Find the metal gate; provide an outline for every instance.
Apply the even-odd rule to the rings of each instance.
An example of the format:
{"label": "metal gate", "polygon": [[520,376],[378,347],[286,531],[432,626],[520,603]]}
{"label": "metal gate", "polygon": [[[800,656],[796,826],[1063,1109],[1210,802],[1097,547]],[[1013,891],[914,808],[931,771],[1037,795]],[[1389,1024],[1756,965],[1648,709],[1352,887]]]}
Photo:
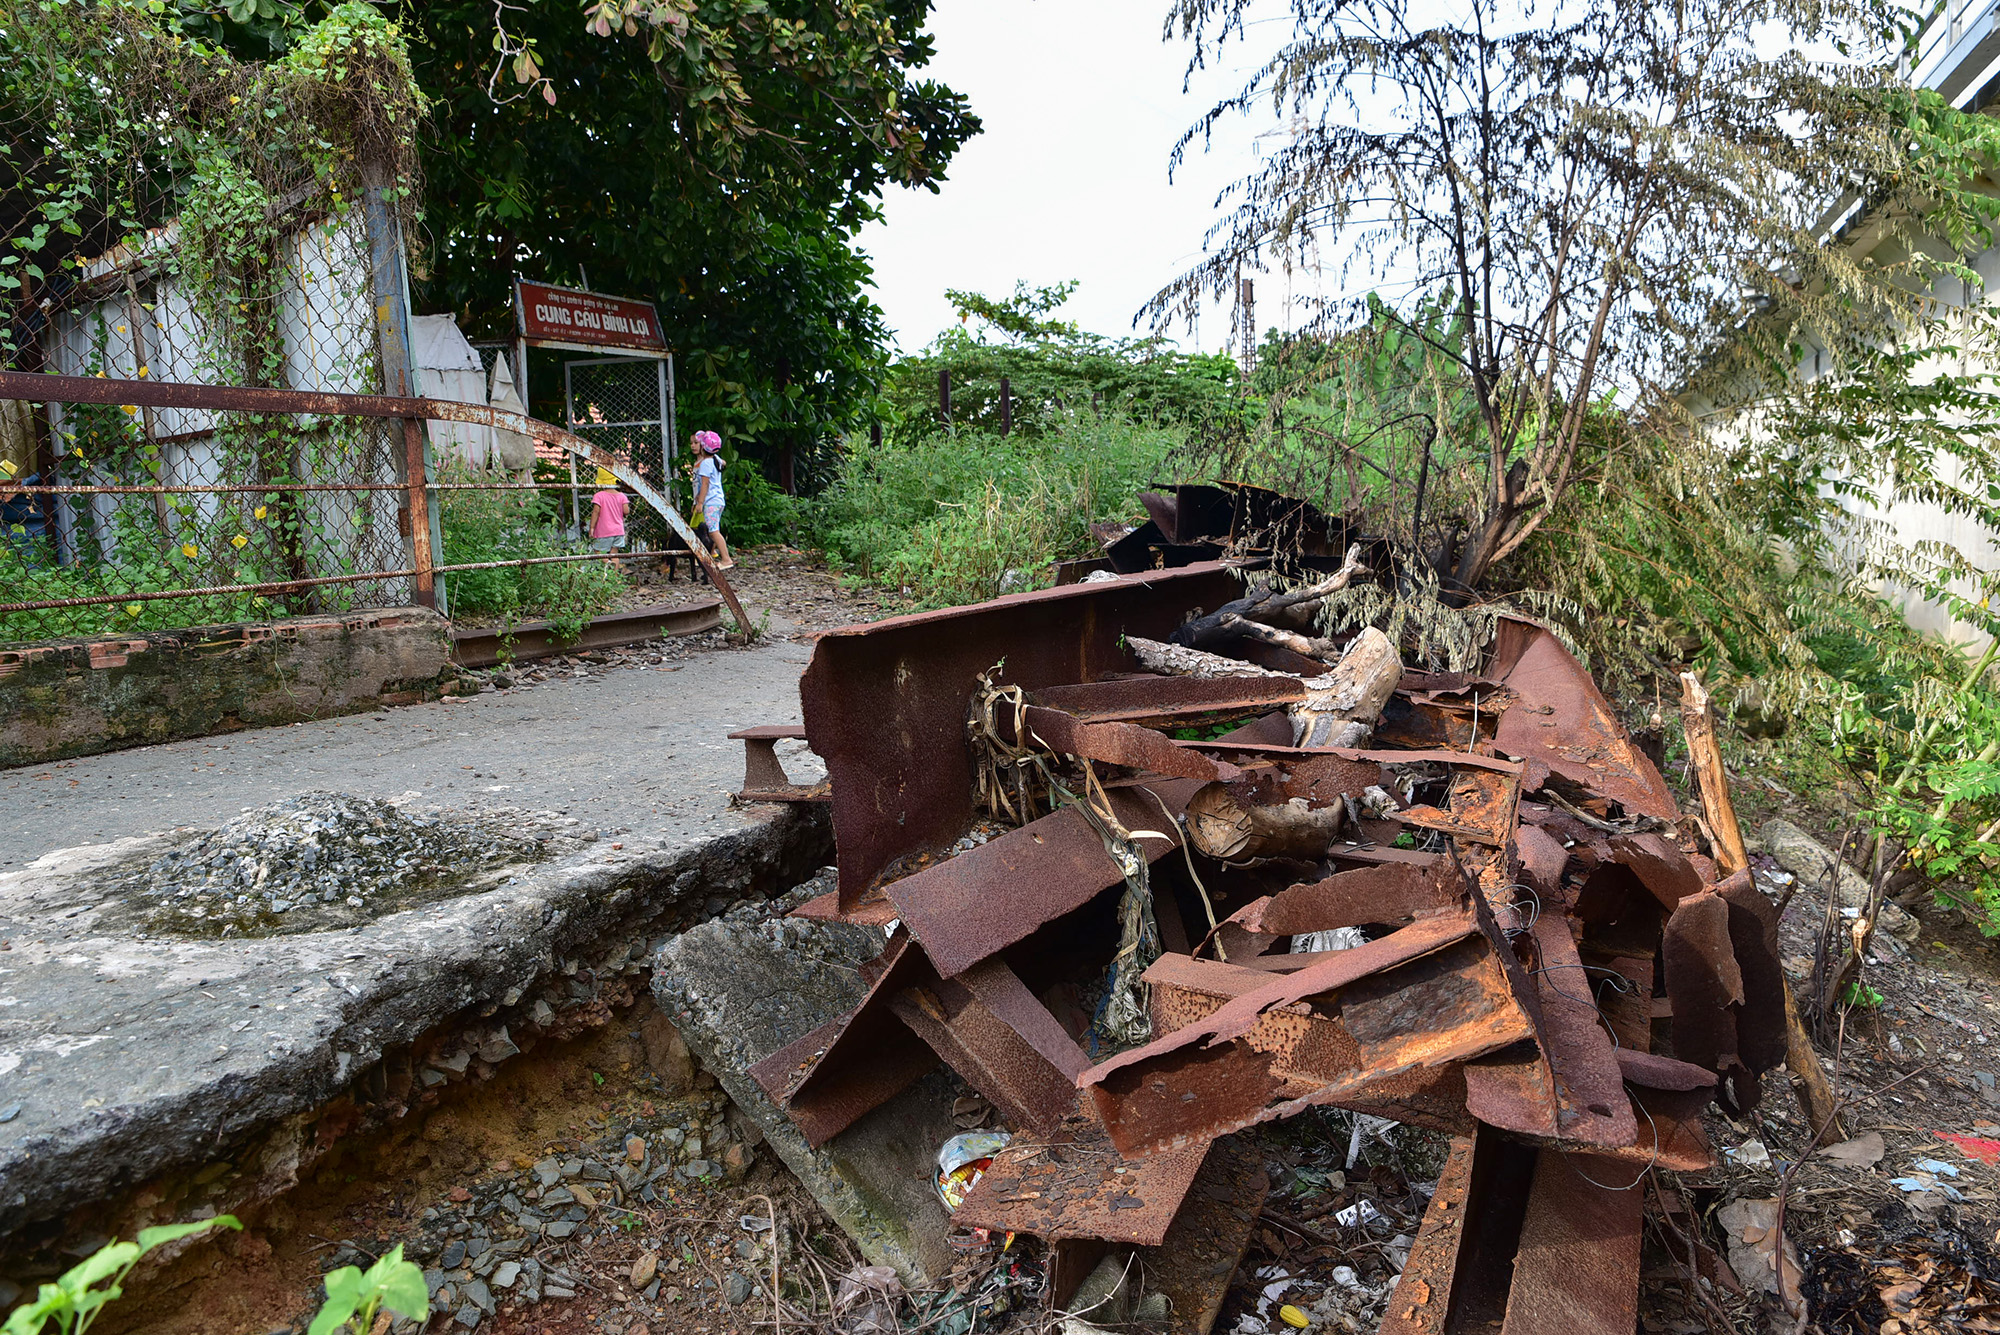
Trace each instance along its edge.
{"label": "metal gate", "polygon": [[[675,458],[675,403],[671,358],[612,358],[566,361],[564,370],[566,424],[569,430],[628,467],[662,495],[674,495],[672,466]],[[630,530],[635,550],[653,550],[682,545],[658,516],[648,511],[634,511]],[[580,500],[589,493],[587,487],[576,493]]]}

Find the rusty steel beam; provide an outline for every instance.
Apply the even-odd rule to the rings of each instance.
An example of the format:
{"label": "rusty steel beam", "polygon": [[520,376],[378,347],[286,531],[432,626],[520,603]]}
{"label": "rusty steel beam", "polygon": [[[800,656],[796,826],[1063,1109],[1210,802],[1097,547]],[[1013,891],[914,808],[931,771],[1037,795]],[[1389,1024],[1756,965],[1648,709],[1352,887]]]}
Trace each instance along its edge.
{"label": "rusty steel beam", "polygon": [[1030,692],[1034,704],[1064,712],[1086,724],[1119,722],[1150,725],[1159,728],[1179,726],[1201,720],[1218,721],[1232,715],[1259,715],[1302,701],[1307,693],[1301,681],[1293,677],[1246,675],[1238,677],[1209,678],[1136,676],[1096,682],[1051,685]]}
{"label": "rusty steel beam", "polygon": [[974,759],[964,737],[968,711],[983,671],[1030,691],[1133,670],[1137,665],[1120,641],[1126,635],[1163,639],[1193,604],[1219,605],[1239,586],[1219,564],[1209,563],[1128,580],[1076,585],[1007,596],[968,608],[916,614],[822,633],[799,684],[804,720],[814,751],[824,759],[832,783],[841,903],[851,908],[907,858],[945,851],[962,836],[973,818]]}
{"label": "rusty steel beam", "polygon": [[[1027,936],[1046,923],[1085,904],[1110,887],[1123,884],[1123,875],[1097,831],[1076,811],[1067,807],[886,886],[885,894],[943,976],[955,976]],[[1138,848],[1151,862],[1179,846],[1176,819],[1198,782],[1178,779],[1107,790],[1113,813],[1129,830],[1157,832],[1167,837],[1138,839]],[[840,780],[833,783],[836,822],[842,801]]]}
{"label": "rusty steel beam", "polygon": [[1152,1246],[1163,1241],[1210,1148],[1207,1143],[1129,1163],[1121,1157],[1097,1122],[1083,1115],[1071,1116],[1057,1134],[1022,1140],[1003,1149],[952,1217],[957,1225],[1027,1233],[1050,1239],[1091,1238]]}
{"label": "rusty steel beam", "polygon": [[1467,888],[1455,865],[1445,858],[1433,856],[1428,863],[1390,863],[1342,872],[1318,882],[1297,885],[1244,906],[1229,919],[1251,932],[1278,935],[1293,935],[1375,923],[1400,923],[1423,911],[1457,907],[1462,903]]}
{"label": "rusty steel beam", "polygon": [[818,1042],[808,1050],[786,1051],[790,1064],[779,1063],[776,1055],[758,1066],[772,1082],[757,1077],[772,1099],[799,1118],[809,1144],[815,1147],[899,1092],[918,1074],[936,1065],[936,1056],[889,1008],[886,1001],[904,989],[936,978],[921,950],[906,930],[893,932],[862,1002],[815,1032]]}
{"label": "rusty steel beam", "polygon": [[907,988],[888,998],[888,1008],[974,1088],[998,1108],[1007,1124],[1043,1138],[1053,1134],[1078,1106],[1073,1080],[1036,1050],[977,996],[956,980],[940,979]]}
{"label": "rusty steel beam", "polygon": [[1455,1137],[1395,1289],[1379,1325],[1377,1335],[1445,1335],[1472,1191],[1475,1141],[1470,1135]]}
{"label": "rusty steel beam", "polygon": [[1634,1182],[1630,1167],[1602,1156],[1542,1149],[1536,1164],[1513,1266],[1501,1335],[1578,1335],[1582,1332],[1627,1332],[1636,1330],[1643,1200],[1638,1190],[1621,1189]]}
{"label": "rusty steel beam", "polygon": [[[1528,1038],[1534,1030],[1471,910],[1427,916],[1383,939],[1344,951],[1297,973],[1277,977],[1184,959],[1157,963],[1149,976],[1217,977],[1219,968],[1254,985],[1162,1037],[1092,1068],[1080,1079],[1119,1151],[1133,1157],[1182,1146],[1317,1105],[1371,1097],[1376,1082],[1494,1051]],[[1173,989],[1156,985],[1170,1006],[1176,1001]]]}
{"label": "rusty steel beam", "polygon": [[814,1088],[798,1095],[792,1092],[804,1075],[812,1072],[825,1052],[846,1030],[853,1017],[852,1012],[838,1016],[749,1067],[747,1073],[791,1116],[810,1147],[818,1148],[938,1066],[938,1057],[912,1035],[889,1033],[868,1064],[850,1064],[818,1082]]}
{"label": "rusty steel beam", "polygon": [[1031,705],[1022,712],[1021,729],[1010,739],[1018,745],[1030,745],[1058,753],[1169,776],[1207,781],[1234,779],[1239,773],[1236,767],[1180,747],[1158,731],[1128,722],[1085,722],[1059,709]]}

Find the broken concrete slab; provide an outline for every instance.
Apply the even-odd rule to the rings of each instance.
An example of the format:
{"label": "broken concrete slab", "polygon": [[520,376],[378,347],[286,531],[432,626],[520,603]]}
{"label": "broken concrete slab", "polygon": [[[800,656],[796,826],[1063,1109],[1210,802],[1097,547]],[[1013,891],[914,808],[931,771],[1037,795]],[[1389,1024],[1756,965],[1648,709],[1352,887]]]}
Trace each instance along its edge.
{"label": "broken concrete slab", "polygon": [[[156,835],[52,853],[0,878],[0,1074],[20,1112],[0,1128],[0,1238],[127,1195],[144,1184],[155,1223],[200,1204],[225,1210],[283,1192],[338,1137],[436,1102],[441,1087],[478,1074],[536,1040],[600,1024],[643,972],[650,944],[738,898],[763,898],[805,879],[831,854],[830,830],[818,810],[764,807],[730,813],[707,833],[681,832],[646,852],[580,840],[571,852],[513,869],[493,887],[336,929],[265,938],[192,939],[137,931],[118,897],[106,894],[109,868],[154,860],[171,841]],[[199,1192],[177,1198],[174,1174],[202,1174]]]}
{"label": "broken concrete slab", "polygon": [[[1776,817],[1763,825],[1760,833],[1770,856],[1809,887],[1823,891],[1827,884],[1830,869],[1837,871],[1836,892],[1840,908],[1865,908],[1871,891],[1868,880],[1805,830],[1788,820]],[[1915,917],[1893,903],[1883,903],[1880,928],[1905,944],[1917,940],[1922,927]]]}
{"label": "broken concrete slab", "polygon": [[872,1263],[892,1266],[913,1287],[938,1282],[950,1267],[949,1215],[931,1187],[938,1147],[958,1130],[950,1115],[956,1088],[943,1070],[931,1073],[817,1149],[810,1148],[791,1116],[769,1099],[748,1068],[859,1003],[866,989],[858,968],[881,953],[887,937],[877,928],[785,917],[754,922],[720,920],[703,923],[663,944],[653,961],[653,991],[660,1006],[677,1025],[696,1057],[758,1126],[772,1147]]}

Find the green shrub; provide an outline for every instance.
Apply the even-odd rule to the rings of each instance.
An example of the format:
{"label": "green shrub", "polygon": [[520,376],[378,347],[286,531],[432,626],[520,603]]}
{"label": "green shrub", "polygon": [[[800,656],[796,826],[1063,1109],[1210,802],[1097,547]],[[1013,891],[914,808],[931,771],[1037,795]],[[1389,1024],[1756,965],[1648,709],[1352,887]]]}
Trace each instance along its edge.
{"label": "green shrub", "polygon": [[[573,638],[587,620],[613,607],[627,585],[613,561],[590,561],[454,572],[445,575],[448,603],[455,614],[496,616],[508,621],[538,617],[549,619],[562,637]],[[443,531],[444,565],[464,564],[580,554],[590,550],[589,544],[569,535],[566,497],[552,492],[449,490],[440,493],[440,518]],[[485,476],[462,465],[447,467],[441,481],[478,481]]]}
{"label": "green shrub", "polygon": [[[759,464],[745,455],[725,465],[723,483],[726,505],[722,528],[732,548],[796,542],[800,507],[799,499],[784,492],[766,478]],[[690,521],[698,520],[700,516],[689,514]]]}
{"label": "green shrub", "polygon": [[1033,440],[969,431],[872,449],[859,440],[849,441],[847,466],[838,481],[806,507],[809,536],[835,566],[860,579],[904,590],[914,606],[938,607],[982,600],[1000,592],[1008,571],[1018,571],[1023,588],[1043,585],[1048,562],[1096,553],[1088,526],[1104,519],[1130,522],[1138,511],[1136,494],[1166,477],[1169,457],[1183,443],[1181,431],[1115,420],[1068,422],[1063,430]]}

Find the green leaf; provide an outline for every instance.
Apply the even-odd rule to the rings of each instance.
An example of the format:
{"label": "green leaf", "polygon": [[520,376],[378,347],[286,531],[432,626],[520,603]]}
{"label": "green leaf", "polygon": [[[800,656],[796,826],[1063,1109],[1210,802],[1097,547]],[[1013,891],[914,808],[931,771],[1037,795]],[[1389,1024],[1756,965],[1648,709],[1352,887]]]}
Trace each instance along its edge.
{"label": "green leaf", "polygon": [[242,1225],[234,1216],[225,1214],[203,1220],[159,1226],[142,1230],[137,1235],[138,1254],[142,1255],[163,1244],[219,1227],[241,1231]]}
{"label": "green leaf", "polygon": [[308,1335],[330,1335],[348,1320],[361,1305],[363,1297],[362,1275],[357,1267],[346,1266],[329,1273],[325,1276],[326,1301],[309,1326]]}
{"label": "green leaf", "polygon": [[71,1296],[55,1284],[42,1284],[36,1301],[16,1308],[0,1331],[0,1335],[36,1335],[50,1318],[74,1311]]}
{"label": "green leaf", "polygon": [[404,1316],[417,1320],[423,1319],[429,1312],[429,1293],[421,1268],[403,1258],[402,1246],[400,1242],[375,1263],[363,1278],[371,1293],[379,1294],[382,1304]]}
{"label": "green leaf", "polygon": [[108,1244],[61,1276],[57,1283],[70,1292],[80,1292],[101,1280],[116,1274],[141,1255],[141,1249],[136,1244],[127,1242],[115,1242]]}

